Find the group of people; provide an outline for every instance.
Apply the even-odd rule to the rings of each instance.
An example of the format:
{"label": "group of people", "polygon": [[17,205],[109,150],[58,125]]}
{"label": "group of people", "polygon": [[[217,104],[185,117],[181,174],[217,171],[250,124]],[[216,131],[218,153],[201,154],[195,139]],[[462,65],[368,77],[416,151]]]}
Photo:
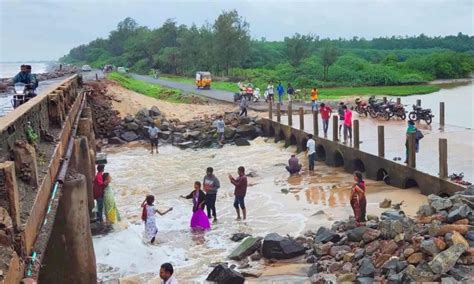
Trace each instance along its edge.
{"label": "group of people", "polygon": [[112,178],[108,172],[104,172],[106,166],[100,163],[97,167],[97,172],[93,184],[93,196],[96,202],[96,210],[97,208],[96,217],[97,221],[101,224],[104,220],[103,216],[105,212],[106,222],[109,224],[113,224],[120,221],[120,215],[117,208],[115,201],[114,193],[112,189],[111,184]]}
{"label": "group of people", "polygon": [[[275,103],[274,102],[275,86],[270,82],[269,81],[266,90],[266,95],[265,97],[267,102]],[[285,89],[280,81],[278,84],[276,90],[278,97],[278,103],[281,104],[283,103],[283,97],[285,93]],[[291,101],[295,93],[295,89],[289,82],[286,89],[286,92],[288,96],[288,101]]]}

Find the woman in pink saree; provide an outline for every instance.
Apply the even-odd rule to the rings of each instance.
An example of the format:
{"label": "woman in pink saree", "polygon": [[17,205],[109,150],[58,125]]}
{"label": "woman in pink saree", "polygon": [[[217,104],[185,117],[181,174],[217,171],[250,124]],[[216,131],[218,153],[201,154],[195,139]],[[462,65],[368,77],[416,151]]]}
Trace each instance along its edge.
{"label": "woman in pink saree", "polygon": [[208,230],[211,228],[210,223],[208,217],[203,210],[205,206],[205,193],[201,189],[201,184],[198,180],[194,184],[194,190],[189,194],[185,196],[180,196],[187,199],[193,199],[193,214],[190,223],[191,228],[194,230]]}

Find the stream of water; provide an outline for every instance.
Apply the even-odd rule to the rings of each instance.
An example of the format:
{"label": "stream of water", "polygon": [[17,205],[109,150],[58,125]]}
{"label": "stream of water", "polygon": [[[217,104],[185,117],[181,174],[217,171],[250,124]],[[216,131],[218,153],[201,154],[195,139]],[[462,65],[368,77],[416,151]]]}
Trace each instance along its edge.
{"label": "stream of water", "polygon": [[[132,283],[158,283],[160,264],[170,262],[175,266],[177,279],[182,283],[202,283],[211,270],[209,263],[222,261],[229,262],[226,258],[238,244],[229,240],[232,234],[242,232],[262,237],[272,232],[297,236],[308,230],[315,230],[322,225],[330,225],[333,220],[347,218],[352,212],[349,202],[350,186],[353,180],[351,175],[338,168],[331,168],[317,162],[315,174],[303,172],[300,176],[289,176],[284,167],[294,148],[284,148],[282,144],[274,144],[272,139],[256,138],[248,148],[227,145],[220,149],[183,150],[170,146],[161,147],[159,155],[150,155],[147,149],[139,147],[109,149],[106,171],[110,173],[118,207],[123,218],[122,222],[116,225],[113,232],[105,236],[93,237],[100,280],[125,278]],[[190,193],[194,180],[202,181],[207,166],[212,166],[221,183],[216,205],[219,220],[208,233],[192,233],[189,228],[192,204],[187,200],[181,199],[178,195]],[[394,203],[404,200],[403,210],[410,215],[414,215],[419,205],[426,201],[426,197],[420,194],[418,189],[400,190],[379,182],[367,181],[368,214],[380,214],[378,203],[385,198],[391,198]],[[157,215],[158,235],[159,244],[151,245],[143,241],[143,225],[140,219],[141,213],[140,205],[146,195],[152,193],[156,198],[155,205],[162,210],[171,206],[174,210],[164,216]],[[256,176],[250,178],[246,200],[248,219],[242,222],[235,221],[235,212],[233,206],[233,188],[227,177],[228,173],[236,174],[237,167],[242,165]],[[264,272],[261,277],[249,282],[270,281],[274,283],[285,283],[295,281],[307,281],[304,269],[287,264],[282,266],[268,265],[262,262],[256,266]],[[303,153],[299,157],[305,168],[307,161]],[[313,214],[324,209],[324,214]],[[300,260],[300,266],[308,266]]]}

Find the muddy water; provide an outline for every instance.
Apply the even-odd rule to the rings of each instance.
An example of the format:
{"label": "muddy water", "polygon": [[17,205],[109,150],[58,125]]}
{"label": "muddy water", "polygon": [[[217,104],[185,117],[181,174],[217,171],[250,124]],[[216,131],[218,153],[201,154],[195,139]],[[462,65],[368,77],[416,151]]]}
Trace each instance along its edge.
{"label": "muddy water", "polygon": [[[348,217],[351,213],[349,195],[352,176],[337,168],[331,168],[318,163],[314,174],[305,173],[290,178],[283,167],[294,150],[259,138],[248,147],[225,146],[221,149],[191,150],[182,150],[169,146],[160,148],[160,154],[152,156],[143,148],[123,148],[109,152],[106,171],[111,173],[119,210],[124,220],[115,227],[115,231],[105,236],[93,238],[98,266],[99,276],[102,280],[122,278],[131,281],[125,283],[157,283],[160,263],[171,262],[176,268],[177,279],[184,283],[202,283],[210,271],[209,263],[223,261],[238,244],[228,240],[233,233],[243,232],[262,237],[271,232],[296,236],[308,230],[315,230],[322,225],[329,225],[335,220]],[[217,206],[219,222],[210,231],[203,234],[190,232],[191,203],[187,200],[180,199],[178,195],[190,193],[194,180],[201,180],[207,166],[213,166],[221,184],[217,200]],[[388,197],[395,202],[406,201],[402,207],[409,216],[415,214],[416,208],[427,199],[415,189],[400,190],[378,182],[368,181],[368,214],[379,214],[378,202]],[[155,194],[158,207],[162,210],[172,206],[174,210],[164,216],[157,216],[158,234],[159,243],[155,245],[146,244],[142,241],[143,225],[140,220],[140,206],[145,194]],[[233,206],[233,188],[227,177],[228,172],[234,174],[239,165],[245,166],[248,172],[253,172],[256,177],[250,177],[246,203],[248,210],[248,220],[241,222],[234,221],[235,213]],[[274,281],[278,283],[306,281],[305,273],[308,265],[299,259],[291,264],[257,265],[264,275],[253,281]],[[299,154],[300,162],[307,163],[304,155]],[[320,210],[324,210],[324,214],[314,214]]]}

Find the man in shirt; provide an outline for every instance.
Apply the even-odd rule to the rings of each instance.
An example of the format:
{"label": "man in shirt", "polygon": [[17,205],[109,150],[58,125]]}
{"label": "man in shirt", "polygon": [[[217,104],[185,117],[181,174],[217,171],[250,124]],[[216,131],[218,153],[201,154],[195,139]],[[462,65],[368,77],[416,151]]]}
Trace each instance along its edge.
{"label": "man in shirt", "polygon": [[309,166],[309,171],[314,171],[314,165],[316,158],[316,144],[312,134],[309,134],[308,136],[308,140],[306,146],[306,155],[308,156]]}
{"label": "man in shirt", "polygon": [[324,139],[325,138],[327,138],[327,134],[329,122],[330,117],[332,110],[330,107],[325,105],[325,103],[321,103],[320,108],[320,112],[323,124]]}
{"label": "man in shirt", "polygon": [[352,111],[345,105],[343,106],[344,112],[344,144],[347,143],[347,139],[349,136],[349,141],[352,141]]}
{"label": "man in shirt", "polygon": [[317,110],[318,91],[317,88],[313,88],[311,92],[311,103],[312,111]]}
{"label": "man in shirt", "polygon": [[216,198],[218,190],[220,187],[220,183],[213,173],[213,169],[212,167],[208,167],[206,171],[206,175],[204,177],[203,181],[204,191],[206,194],[205,198],[205,202],[207,210],[207,214],[209,219],[211,218],[211,212],[212,214],[214,223],[217,222],[215,203],[216,203]]}
{"label": "man in shirt", "polygon": [[96,201],[97,207],[97,221],[101,223],[103,222],[103,210],[104,200],[103,202],[104,194],[105,184],[103,180],[103,175],[105,167],[105,165],[101,164],[97,166],[97,173],[94,179],[93,186],[93,196]]}
{"label": "man in shirt", "polygon": [[293,94],[294,96],[294,89],[290,83],[289,82],[287,89],[288,99],[289,103],[292,99]]}
{"label": "man in shirt", "polygon": [[166,284],[178,284],[178,282],[174,276],[173,274],[174,270],[172,265],[169,263],[165,263],[161,265],[160,272],[160,278],[164,281],[161,283]]}
{"label": "man in shirt", "polygon": [[158,135],[160,130],[156,126],[153,122],[148,129],[149,139],[150,137],[151,149],[151,155],[156,147],[156,153],[160,153],[158,151]]}
{"label": "man in shirt", "polygon": [[222,114],[217,121],[216,125],[218,137],[218,142],[221,146],[223,144],[224,140],[225,127],[225,123],[223,119],[223,118]]}
{"label": "man in shirt", "polygon": [[245,175],[245,169],[242,165],[238,169],[238,175],[240,175],[236,178],[234,178],[229,174],[228,176],[230,181],[235,187],[234,191],[234,195],[235,197],[233,206],[234,206],[236,210],[237,216],[236,220],[241,220],[240,212],[239,207],[239,205],[241,210],[242,208],[243,217],[244,221],[246,218],[246,214],[245,199],[247,188],[247,178]]}
{"label": "man in shirt", "polygon": [[279,82],[277,88],[279,103],[281,106],[282,102],[282,98],[284,94],[284,88],[281,83],[282,82]]}
{"label": "man in shirt", "polygon": [[269,82],[267,87],[268,97],[267,99],[273,104],[274,102],[274,87],[272,83],[270,82]]}
{"label": "man in shirt", "polygon": [[337,112],[338,110],[339,122],[338,128],[339,132],[339,136],[338,134],[339,140],[341,137],[341,131],[343,127],[344,123],[344,119],[345,111],[343,107],[344,107],[344,102],[340,102],[339,106]]}
{"label": "man in shirt", "polygon": [[290,165],[286,166],[287,171],[291,174],[289,175],[298,174],[300,171],[302,166],[299,163],[298,159],[295,154],[292,154],[291,157],[288,162],[288,163]]}
{"label": "man in shirt", "polygon": [[20,68],[20,72],[7,82],[8,83],[3,86],[13,85],[17,83],[21,83],[26,84],[27,88],[29,88],[35,90],[37,85],[36,75],[35,77],[31,72],[31,68],[28,72],[28,68],[27,65],[21,65]]}

